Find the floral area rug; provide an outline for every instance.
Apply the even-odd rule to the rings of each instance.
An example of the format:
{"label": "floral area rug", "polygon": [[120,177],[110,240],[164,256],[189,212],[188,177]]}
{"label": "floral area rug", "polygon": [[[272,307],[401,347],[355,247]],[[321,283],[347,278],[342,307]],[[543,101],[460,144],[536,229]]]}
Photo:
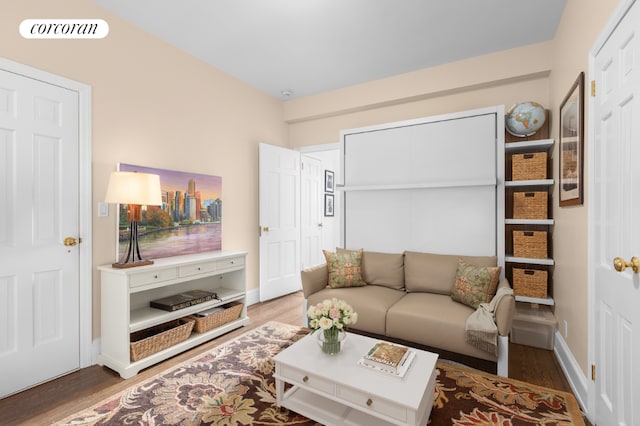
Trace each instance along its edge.
{"label": "floral area rug", "polygon": [[[286,409],[279,410],[275,405],[274,363],[271,357],[309,333],[307,329],[275,322],[269,322],[186,362],[180,364],[65,419],[55,425],[212,425],[222,426],[243,425],[319,425],[313,421]],[[573,395],[439,362],[434,405],[428,425],[584,425],[578,405]]]}

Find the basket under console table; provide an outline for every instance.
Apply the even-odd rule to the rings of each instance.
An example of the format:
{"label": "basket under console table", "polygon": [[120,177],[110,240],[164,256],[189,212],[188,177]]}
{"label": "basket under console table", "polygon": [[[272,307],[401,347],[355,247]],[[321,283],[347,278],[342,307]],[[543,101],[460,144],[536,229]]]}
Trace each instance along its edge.
{"label": "basket under console table", "polygon": [[[126,379],[134,376],[141,370],[184,351],[235,329],[249,324],[246,303],[246,252],[227,252],[202,253],[158,259],[151,265],[120,269],[107,265],[97,267],[101,274],[101,350],[97,362],[114,370]],[[192,332],[187,339],[133,362],[130,351],[132,334],[218,306],[224,306],[244,304],[238,318],[203,332]],[[191,290],[205,290],[217,293],[219,298],[174,311],[166,311],[150,307],[150,301],[184,292]]]}

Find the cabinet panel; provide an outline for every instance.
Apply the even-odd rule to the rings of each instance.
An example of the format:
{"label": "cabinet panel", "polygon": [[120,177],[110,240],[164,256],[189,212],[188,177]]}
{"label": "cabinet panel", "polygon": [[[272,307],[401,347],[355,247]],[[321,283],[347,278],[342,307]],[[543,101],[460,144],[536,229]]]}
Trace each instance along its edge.
{"label": "cabinet panel", "polygon": [[[352,186],[368,185],[415,184],[426,182],[459,182],[495,180],[496,168],[496,121],[495,114],[480,115],[436,120],[422,123],[405,123],[391,124],[386,128],[345,135],[344,141],[345,147],[345,185]],[[381,169],[381,158],[384,158],[384,165]]]}
{"label": "cabinet panel", "polygon": [[209,262],[205,262],[192,264],[179,267],[179,277],[185,277],[211,272],[216,270],[216,262],[213,261]]}
{"label": "cabinet panel", "polygon": [[136,287],[175,279],[178,277],[176,268],[153,270],[146,272],[132,274],[130,275],[129,284],[132,287]]}

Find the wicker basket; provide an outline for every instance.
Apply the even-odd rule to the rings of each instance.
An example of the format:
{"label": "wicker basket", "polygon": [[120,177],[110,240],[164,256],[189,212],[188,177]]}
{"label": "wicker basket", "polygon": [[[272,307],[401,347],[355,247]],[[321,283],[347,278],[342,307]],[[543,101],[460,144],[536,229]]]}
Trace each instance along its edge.
{"label": "wicker basket", "polygon": [[188,317],[195,320],[194,332],[202,333],[221,326],[239,318],[244,305],[238,302],[233,302],[224,306],[225,309],[205,317],[198,317],[194,316]]}
{"label": "wicker basket", "polygon": [[513,211],[514,209],[513,218],[516,219],[547,219],[547,214],[548,210],[547,206],[548,200],[548,192],[514,192],[513,197]]}
{"label": "wicker basket", "polygon": [[539,180],[547,178],[547,152],[538,152],[536,153],[532,153],[516,154],[512,155],[512,180]]}
{"label": "wicker basket", "polygon": [[547,240],[547,231],[517,231],[513,230],[513,254],[515,257],[534,258],[548,258]]}
{"label": "wicker basket", "polygon": [[548,275],[547,271],[541,270],[525,269],[513,268],[513,288],[515,295],[536,298],[547,298],[547,283]]}
{"label": "wicker basket", "polygon": [[153,327],[135,332],[130,334],[130,357],[131,361],[136,361],[149,356],[172,346],[187,339],[190,335],[194,326],[195,320],[188,318],[181,318],[172,321],[157,325]]}

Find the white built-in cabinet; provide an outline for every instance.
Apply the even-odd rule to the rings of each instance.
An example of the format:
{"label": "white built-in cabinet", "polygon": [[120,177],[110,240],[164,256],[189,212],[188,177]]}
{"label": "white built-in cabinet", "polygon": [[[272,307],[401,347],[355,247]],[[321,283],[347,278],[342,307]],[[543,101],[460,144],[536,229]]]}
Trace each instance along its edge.
{"label": "white built-in cabinet", "polygon": [[480,109],[342,131],[343,185],[339,189],[344,198],[343,241],[346,248],[400,253],[406,250],[448,254],[497,256],[500,265],[504,265],[504,106]]}
{"label": "white built-in cabinet", "polygon": [[[116,371],[124,378],[132,377],[143,369],[195,346],[235,329],[249,324],[246,308],[246,252],[209,252],[204,253],[157,259],[153,265],[120,269],[107,265],[98,267],[101,274],[101,351],[98,357],[98,364],[106,366]],[[184,317],[218,306],[226,305],[231,302],[242,302],[244,306],[238,319],[203,333],[193,332],[187,340],[135,362],[130,361],[130,337],[131,333]],[[220,300],[214,300],[171,312],[149,307],[149,301],[181,293],[189,290],[206,290],[216,292]]]}
{"label": "white built-in cabinet", "polygon": [[[554,182],[552,174],[552,156],[554,143],[554,139],[538,139],[519,142],[511,142],[505,143],[505,171],[506,179],[505,183],[506,201],[505,219],[506,253],[505,259],[506,265],[506,276],[513,285],[513,268],[540,270],[547,271],[547,296],[543,298],[531,297],[516,295],[516,301],[548,305],[554,305],[552,294],[553,288],[552,281],[554,262],[552,251],[552,236],[554,221],[552,217],[553,205],[552,199]],[[511,159],[514,154],[538,153],[543,152],[547,153],[547,175],[545,179],[525,180],[511,180]],[[516,191],[528,191],[547,192],[547,219],[513,219],[513,196]],[[513,252],[513,230],[526,231],[544,231],[548,234],[547,257],[543,258],[532,258],[514,257]],[[545,128],[540,133],[549,131]]]}

